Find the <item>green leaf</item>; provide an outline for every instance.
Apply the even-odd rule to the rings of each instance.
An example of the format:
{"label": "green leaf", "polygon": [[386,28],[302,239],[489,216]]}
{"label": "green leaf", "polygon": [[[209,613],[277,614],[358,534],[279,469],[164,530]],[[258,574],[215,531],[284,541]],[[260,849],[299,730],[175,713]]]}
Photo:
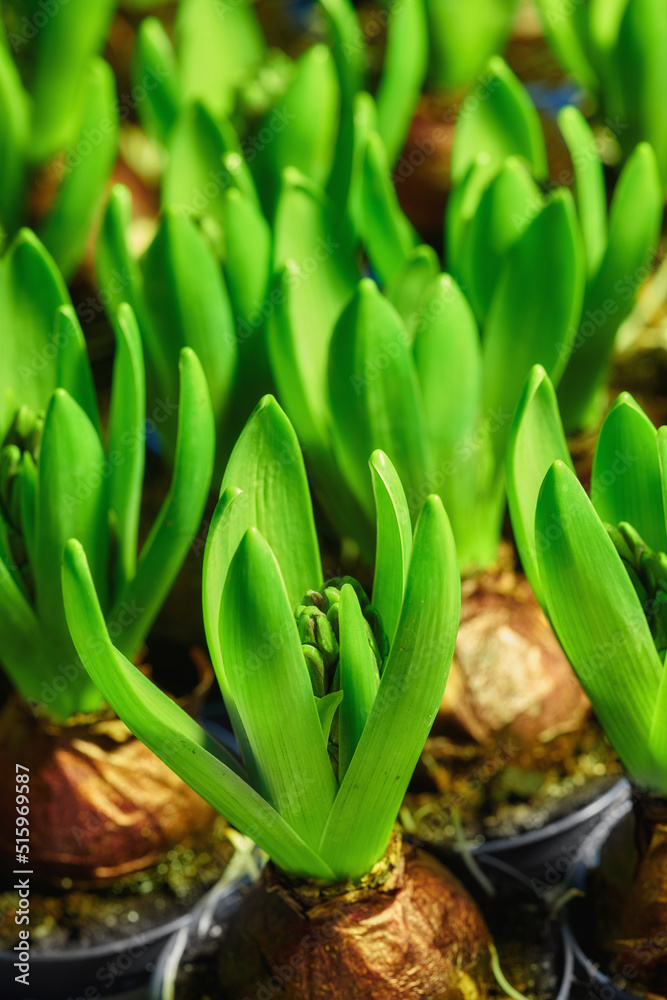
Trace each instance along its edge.
{"label": "green leaf", "polygon": [[116,183],[111,189],[102,225],[96,246],[96,275],[98,286],[106,301],[109,315],[114,317],[122,301],[130,304],[136,316],[145,339],[147,351],[152,358],[157,352],[150,338],[151,331],[145,319],[146,308],[143,299],[143,281],[139,265],[130,247],[130,229],[132,218],[132,198],[128,187]]}
{"label": "green leaf", "polygon": [[[242,489],[245,528],[256,527],[270,546],[281,569],[290,605],[296,609],[308,590],[321,584],[323,577],[307,479],[298,439],[286,415],[272,396],[265,396],[254,410],[232,453],[223,478],[221,492],[231,488]],[[226,575],[226,567],[222,568],[221,583]]]}
{"label": "green leaf", "polygon": [[266,46],[253,4],[249,0],[218,5],[208,0],[180,0],[175,28],[182,94],[185,102],[200,100],[216,118],[223,119],[232,112],[237,88],[252,75],[264,58]]}
{"label": "green leaf", "polygon": [[567,106],[558,114],[558,123],[569,150],[575,172],[577,205],[586,255],[588,276],[596,274],[607,246],[607,202],[603,169],[595,136],[583,115],[576,107]]}
{"label": "green leaf", "polygon": [[591,93],[596,93],[599,88],[598,79],[588,56],[586,43],[588,14],[588,5],[582,5],[569,9],[562,8],[562,0],[535,0],[545,30],[545,34],[561,65]]}
{"label": "green leaf", "polygon": [[223,591],[220,615],[220,642],[226,676],[260,774],[263,793],[294,831],[316,850],[337,791],[337,784],[329,759],[292,609],[285,590],[280,569],[270,547],[259,531],[253,528],[247,531],[231,563]]}
{"label": "green leaf", "polygon": [[339,610],[340,682],[343,697],[339,717],[339,783],[343,780],[363,732],[378,691],[379,676],[368,639],[365,622],[357,596],[350,584],[345,584],[341,591]]}
{"label": "green leaf", "polygon": [[143,88],[146,95],[144,100],[137,103],[137,110],[145,131],[163,144],[167,144],[169,134],[178,117],[181,105],[180,84],[174,49],[161,21],[155,17],[145,17],[140,21],[132,62],[132,78],[135,86]]}
{"label": "green leaf", "polygon": [[196,791],[240,830],[257,841],[279,867],[303,877],[332,878],[332,871],[297,835],[272,807],[245,782],[234,759],[182,709],[152,683],[113,646],[109,637],[81,547],[74,542],[66,548],[63,570],[63,583],[68,621],[74,641],[85,667],[104,695],[135,735]]}
{"label": "green leaf", "polygon": [[623,521],[631,524],[650,548],[667,553],[667,537],[662,492],[662,479],[657,444],[657,432],[653,424],[629,393],[621,393],[607,415],[600,431],[595,452],[591,482],[591,500],[601,520],[614,526]]}
{"label": "green leaf", "polygon": [[40,235],[45,245],[56,261],[66,279],[71,278],[80,263],[97,209],[116,157],[119,126],[115,79],[112,69],[104,60],[97,58],[92,61],[85,81],[85,99],[80,130],[74,144],[73,156],[66,159],[67,166],[61,165],[64,174],[53,206],[40,226]]}
{"label": "green leaf", "polygon": [[640,144],[624,168],[613,196],[610,215],[608,244],[598,272],[587,288],[579,327],[559,390],[559,400],[566,432],[577,431],[598,419],[600,412],[597,396],[607,377],[607,369],[617,331],[633,307],[638,292],[656,256],[663,209],[663,198],[655,155],[648,144]]}
{"label": "green leaf", "polygon": [[559,413],[555,390],[545,370],[536,364],[530,371],[510,429],[507,450],[507,494],[514,538],[524,572],[540,604],[544,606],[545,602],[536,553],[549,544],[554,527],[550,525],[546,536],[535,537],[535,514],[537,501],[544,477],[554,461],[559,460],[573,469]]}
{"label": "green leaf", "polygon": [[251,748],[225,673],[220,643],[220,628],[219,624],[221,596],[231,561],[245,533],[251,527],[248,512],[248,497],[241,490],[229,487],[221,493],[209,526],[204,553],[203,570],[203,617],[209,651],[214,669],[241,753],[250,784],[256,789],[260,787],[259,776]]}
{"label": "green leaf", "polygon": [[377,538],[372,602],[379,614],[389,642],[393,641],[400,615],[407,578],[412,548],[412,537],[410,512],[401,481],[389,458],[382,451],[376,450],[369,459],[376,508]]}
{"label": "green leaf", "polygon": [[[46,637],[40,622],[18,585],[9,567],[0,558],[0,641],[2,645],[2,665],[13,685],[28,702],[44,702],[44,685],[52,682],[57,668],[52,645]],[[58,704],[54,715],[58,716]],[[26,670],[26,664],[30,664],[30,669]],[[65,709],[63,718],[68,714]]]}
{"label": "green leaf", "polygon": [[[444,273],[434,281],[424,298],[419,315],[414,354],[432,450],[432,462],[420,492],[408,494],[412,511],[417,510],[429,492],[438,491],[448,512],[457,544],[461,566],[466,570],[474,564],[487,565],[495,559],[500,529],[483,504],[489,487],[491,452],[490,434],[481,421],[482,354],[477,325],[468,302],[452,278]],[[490,413],[487,417],[489,427],[498,428],[498,416]]]}
{"label": "green leaf", "polygon": [[0,235],[13,232],[19,220],[25,196],[26,166],[25,162],[29,123],[28,101],[15,62],[6,46],[0,42]]}
{"label": "green leaf", "polygon": [[[146,255],[144,263],[145,296],[152,326],[160,334],[163,362],[156,376],[165,368],[169,374],[168,381],[158,383],[159,391],[171,399],[175,393],[175,375],[177,358],[182,347],[188,346],[197,354],[207,378],[217,427],[221,429],[230,403],[230,391],[234,380],[238,353],[235,326],[228,294],[220,268],[214,254],[194,224],[175,212],[168,211]],[[160,427],[166,436],[173,432],[173,422]]]}
{"label": "green leaf", "polygon": [[58,362],[57,385],[65,389],[81,407],[97,431],[101,435],[101,424],[92,372],[84,336],[76,313],[70,304],[57,307],[55,318],[53,340],[58,349]]}
{"label": "green leaf", "polygon": [[35,547],[36,513],[37,469],[30,451],[24,451],[21,457],[21,478],[20,515],[22,531],[29,562],[34,564],[36,558]]}
{"label": "green leaf", "polygon": [[662,496],[663,508],[667,513],[667,427],[663,426],[657,430],[657,443],[661,477]]}
{"label": "green leaf", "polygon": [[274,268],[284,279],[273,291],[278,303],[269,320],[269,351],[274,379],[286,410],[307,453],[327,451],[328,447],[328,406],[326,393],[329,346],[334,326],[344,306],[353,294],[358,278],[351,251],[338,220],[338,213],[320,189],[293,169],[284,172],[284,187],[278,206],[274,230]]}
{"label": "green leaf", "polygon": [[340,105],[340,87],[333,58],[328,48],[320,44],[308,48],[296,62],[294,76],[284,96],[275,107],[269,110],[257,131],[258,135],[268,134],[269,138],[249,152],[268,217],[273,217],[280,186],[282,171],[288,167],[294,167],[319,185],[325,186],[331,171],[337,135]]}
{"label": "green leaf", "polygon": [[11,335],[4,338],[2,373],[0,377],[0,440],[4,440],[5,435],[18,407],[23,404],[38,412],[44,412],[57,383],[58,353],[51,343],[55,313],[60,305],[72,305],[65,284],[53,260],[36,236],[29,229],[22,229],[12,243],[7,253],[0,261],[0,326]]}
{"label": "green leaf", "polygon": [[377,695],[356,750],[338,793],[320,845],[320,853],[340,877],[358,878],[372,867],[385,850],[407,786],[441,702],[453,653],[460,612],[460,583],[453,537],[445,511],[439,498],[432,496],[426,501],[417,523],[403,607],[396,635],[385,664]]}
{"label": "green leaf", "polygon": [[319,0],[320,4],[327,16],[331,33],[331,46],[338,70],[344,102],[350,103],[362,86],[366,65],[366,43],[357,14],[350,0]]}
{"label": "green leaf", "polygon": [[429,83],[440,88],[460,88],[470,83],[483,71],[485,63],[494,53],[502,52],[510,33],[519,0],[467,0],[463,5],[455,0],[425,0],[429,23],[429,35],[431,46],[431,64],[429,70]]}
{"label": "green leaf", "polygon": [[326,744],[329,740],[331,727],[332,726],[335,714],[342,702],[344,697],[343,691],[338,690],[319,698],[315,697],[316,706],[322,730],[322,734]]}
{"label": "green leaf", "polygon": [[427,71],[429,38],[423,0],[406,0],[392,9],[387,28],[387,38],[382,71],[376,96],[378,115],[378,130],[386,149],[389,164],[394,164],[403,146],[414,110],[421,92]]}
{"label": "green leaf", "polygon": [[493,56],[489,61],[487,71],[483,74],[475,94],[477,100],[469,111],[464,108],[457,121],[451,160],[451,176],[454,184],[460,183],[480,153],[487,153],[494,170],[499,170],[507,156],[523,157],[527,160],[538,180],[546,178],[548,172],[544,139],[538,114],[527,92],[501,57]]}
{"label": "green leaf", "polygon": [[339,191],[336,187],[337,177],[334,169],[328,186],[331,197],[349,219],[356,239],[360,239],[364,226],[364,167],[369,134],[378,128],[377,109],[373,98],[367,91],[360,91],[355,96],[346,118],[343,108],[341,112],[342,117],[337,144],[336,161],[335,166],[344,161],[346,165],[346,169],[344,190]]}
{"label": "green leaf", "polygon": [[116,640],[116,647],[131,657],[144,640],[182,564],[191,543],[199,528],[210,485],[214,458],[215,434],[210,397],[202,365],[189,347],[181,351],[179,363],[181,386],[178,411],[178,430],[173,475],[168,493],[140,553],[136,574],[117,595],[110,620],[116,620],[125,605],[139,611]]}
{"label": "green leaf", "polygon": [[[172,130],[168,147],[169,161],[163,179],[161,193],[161,207],[190,220],[200,219],[207,216],[214,220],[221,234],[224,229],[223,193],[229,182],[222,161],[223,154],[236,151],[235,146],[230,146],[226,136],[205,106],[199,103],[185,105]],[[222,235],[215,241],[222,245]]]}
{"label": "green leaf", "polygon": [[364,166],[361,214],[362,236],[369,259],[382,284],[388,284],[404,265],[411,254],[417,242],[414,231],[399,205],[397,194],[391,179],[387,157],[382,140],[376,132],[368,133]]}
{"label": "green leaf", "polygon": [[419,318],[419,310],[425,293],[439,272],[439,263],[437,255],[431,246],[421,244],[413,250],[404,264],[384,290],[384,294],[396,309],[404,323],[409,337],[414,338]]}
{"label": "green leaf", "polygon": [[124,302],[120,307],[115,328],[116,340],[109,419],[108,452],[111,469],[109,484],[109,509],[114,512],[118,529],[118,552],[114,575],[114,588],[117,592],[135,575],[138,543],[139,520],[145,463],[145,423],[146,399],[144,361],[140,334],[132,308]]}
{"label": "green leaf", "polygon": [[85,548],[102,603],[107,605],[108,541],[107,510],[108,482],[105,476],[105,456],[99,436],[85,413],[64,389],[55,389],[46,416],[38,466],[34,576],[37,612],[45,634],[54,646],[54,659],[67,654],[71,647],[64,615],[60,570],[65,543],[72,537],[77,538]]}
{"label": "green leaf", "polygon": [[429,464],[428,444],[416,372],[404,328],[395,310],[381,294],[373,280],[365,278],[359,284],[357,292],[338,320],[331,343],[329,375],[329,394],[331,401],[332,433],[337,461],[358,501],[372,523],[374,512],[374,500],[367,461],[374,450],[380,448],[388,454],[402,482],[417,489],[424,482]]}
{"label": "green leaf", "polygon": [[238,366],[227,425],[228,433],[227,440],[218,440],[218,450],[226,456],[249,414],[251,407],[258,398],[272,387],[268,355],[265,320],[268,300],[272,242],[270,226],[252,198],[234,186],[224,193],[224,208],[226,220],[225,245],[225,272],[235,323],[235,335],[238,347]]}
{"label": "green leaf", "polygon": [[[47,17],[47,21],[30,42],[31,74],[29,90],[33,101],[31,156],[34,162],[42,162],[69,143],[76,144],[77,112],[81,106],[81,96],[86,87],[91,59],[102,50],[117,0],[101,0],[92,4],[87,0],[70,0],[67,4],[59,5],[57,15]],[[98,126],[99,120],[92,127]]]}
{"label": "green leaf", "polygon": [[634,780],[650,787],[656,779],[647,745],[647,738],[663,669],[636,592],[606,531],[573,473],[561,463],[555,462],[547,473],[537,504],[536,531],[551,541],[537,556],[540,576],[551,621],[565,651],[589,697],[606,734]]}
{"label": "green leaf", "polygon": [[455,275],[465,289],[480,325],[485,321],[509,249],[520,238],[521,234],[544,206],[545,201],[524,160],[511,156],[504,163],[489,185],[483,192],[473,214],[462,231],[460,251],[456,256]]}
{"label": "green leaf", "polygon": [[503,420],[501,427],[491,438],[498,468],[503,464],[510,419],[520,396],[527,373],[533,364],[540,363],[556,384],[566,363],[570,345],[580,313],[584,278],[583,254],[571,194],[565,189],[559,189],[510,250],[490,310],[484,334],[483,355],[483,404],[485,408],[500,415]]}

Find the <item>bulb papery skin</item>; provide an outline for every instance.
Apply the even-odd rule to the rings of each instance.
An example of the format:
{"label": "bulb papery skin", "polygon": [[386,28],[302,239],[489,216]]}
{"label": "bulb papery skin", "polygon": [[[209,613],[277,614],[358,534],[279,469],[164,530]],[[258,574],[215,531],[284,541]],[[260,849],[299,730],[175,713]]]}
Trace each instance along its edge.
{"label": "bulb papery skin", "polygon": [[577,732],[585,725],[590,713],[590,704],[535,598],[527,581],[511,571],[485,573],[465,583],[460,628],[450,675],[436,726],[436,733],[462,731],[482,747],[504,737],[519,749],[543,746],[557,737]]}
{"label": "bulb papery skin", "polygon": [[633,989],[643,985],[652,995],[667,997],[667,827],[667,798],[635,789],[634,808],[615,828],[602,849],[600,865],[592,890],[599,932],[598,943],[610,958],[613,971],[623,977]]}
{"label": "bulb papery skin", "polygon": [[314,883],[307,903],[302,892],[292,890],[269,865],[260,881],[244,900],[222,944],[218,971],[226,1000],[234,1000],[263,995],[260,987],[277,989],[284,1000],[309,1000],[318,996],[346,1000],[416,1000],[425,996],[450,1000],[484,1000],[489,989],[488,947],[491,937],[479,909],[460,883],[436,859],[421,851],[404,846],[397,865],[382,885],[359,887],[332,897],[318,896]]}

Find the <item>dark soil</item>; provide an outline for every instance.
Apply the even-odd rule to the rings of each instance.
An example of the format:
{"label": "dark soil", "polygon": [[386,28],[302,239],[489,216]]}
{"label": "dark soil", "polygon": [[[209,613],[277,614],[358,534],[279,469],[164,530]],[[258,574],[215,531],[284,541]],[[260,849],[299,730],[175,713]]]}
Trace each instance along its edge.
{"label": "dark soil", "polygon": [[[64,878],[61,892],[54,891],[51,895],[33,892],[30,898],[30,928],[31,950],[34,954],[67,949],[88,948],[149,931],[154,927],[164,924],[186,912],[221,878],[235,850],[226,835],[227,823],[221,817],[216,823],[208,848],[199,853],[177,846],[169,854],[166,861],[155,868],[123,878],[104,890],[83,892],[70,890]],[[0,894],[0,950],[10,950],[18,940],[18,928],[14,921],[18,900],[17,894],[7,887]]]}
{"label": "dark soil", "polygon": [[545,758],[540,759],[539,751],[533,751],[533,762],[508,739],[485,748],[475,744],[457,744],[444,737],[432,737],[428,740],[417,771],[401,812],[401,820],[406,831],[424,843],[435,847],[446,846],[462,836],[468,841],[475,843],[512,836],[538,828],[587,804],[612,785],[622,775],[622,768],[597,723],[591,720],[582,733],[576,746],[561,759],[553,746],[544,749]]}

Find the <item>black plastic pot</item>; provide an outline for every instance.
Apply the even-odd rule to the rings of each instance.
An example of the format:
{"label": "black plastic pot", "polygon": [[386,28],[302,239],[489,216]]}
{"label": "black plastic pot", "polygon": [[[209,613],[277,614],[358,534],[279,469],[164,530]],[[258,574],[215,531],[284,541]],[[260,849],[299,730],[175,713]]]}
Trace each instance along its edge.
{"label": "black plastic pot", "polygon": [[79,1000],[108,1000],[122,993],[124,1000],[133,1000],[127,994],[145,984],[166,941],[181,928],[188,925],[190,915],[186,913],[177,918],[143,933],[97,947],[35,953],[30,957],[29,987],[16,982],[15,953],[0,952],[0,996],[5,1000]]}
{"label": "black plastic pot", "polygon": [[[142,933],[95,947],[36,953],[30,958],[29,987],[15,981],[17,971],[12,967],[16,959],[13,953],[0,952],[0,997],[4,1000],[118,1000],[145,1000],[146,985],[167,942],[190,927],[192,915],[191,911]],[[238,895],[244,879],[237,879],[224,889],[228,896]],[[212,892],[217,900],[222,891],[215,888],[194,909],[199,912]]]}
{"label": "black plastic pot", "polygon": [[579,896],[568,905],[564,913],[564,933],[575,960],[575,983],[572,994],[574,1000],[637,1000],[637,993],[629,994],[620,983],[618,977],[607,975],[600,966],[599,959],[588,953],[591,949],[586,939],[587,933],[594,924],[594,918],[586,894],[590,879],[590,872],[599,866],[601,849],[613,830],[626,820],[632,811],[632,801],[629,794],[625,801],[618,804],[617,808],[609,812],[602,823],[591,832],[583,845],[576,863],[572,866],[565,888],[583,894],[583,899]]}
{"label": "black plastic pot", "polygon": [[[147,1000],[177,1000],[174,990],[179,968],[182,962],[195,960],[198,954],[210,947],[212,939],[219,940],[225,925],[231,919],[240,898],[240,892],[233,893],[223,890],[217,894],[211,893],[204,903],[193,911],[189,924],[178,931],[166,944],[156,963],[149,985]],[[532,888],[528,879],[497,858],[490,857],[478,859],[484,872],[500,893],[508,888],[525,893],[526,898],[534,898]],[[568,1000],[574,965],[573,954],[561,927],[554,930],[554,947],[557,957],[559,983],[552,1000]],[[464,877],[461,871],[456,871],[470,889],[470,876]],[[475,895],[480,896],[477,885]]]}
{"label": "black plastic pot", "polygon": [[630,785],[625,779],[621,779],[588,804],[563,817],[548,823],[542,828],[525,832],[512,837],[490,840],[472,848],[477,858],[497,857],[529,878],[534,891],[540,895],[565,881],[578,857],[590,833],[600,825],[610,813],[614,812],[630,799]]}

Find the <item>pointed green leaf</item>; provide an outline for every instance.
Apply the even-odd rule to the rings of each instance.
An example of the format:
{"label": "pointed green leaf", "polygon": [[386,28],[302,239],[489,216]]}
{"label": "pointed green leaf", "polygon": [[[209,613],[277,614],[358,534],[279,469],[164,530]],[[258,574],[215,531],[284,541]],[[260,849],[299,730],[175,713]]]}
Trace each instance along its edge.
{"label": "pointed green leaf", "polygon": [[483,405],[503,417],[502,425],[491,439],[498,467],[503,463],[510,420],[522,391],[526,376],[532,365],[540,363],[556,385],[567,360],[569,348],[580,313],[583,292],[584,270],[583,252],[571,194],[565,189],[560,189],[511,249],[492,302],[484,334],[483,357]]}
{"label": "pointed green leaf", "polygon": [[254,410],[232,453],[223,478],[221,492],[233,487],[243,491],[243,516],[246,528],[257,527],[271,548],[280,567],[291,607],[297,608],[308,590],[319,586],[323,581],[319,551],[306,475],[298,439],[286,415],[272,396],[265,396]]}
{"label": "pointed green leaf", "polygon": [[470,84],[483,70],[486,62],[493,53],[502,52],[510,34],[519,0],[468,0],[464,3],[459,3],[455,0],[424,0],[429,20],[429,34],[431,46],[431,62],[429,70],[429,83],[439,88],[460,88]]}
{"label": "pointed green leaf", "polygon": [[384,290],[384,294],[396,309],[404,323],[408,335],[413,338],[417,329],[419,318],[419,310],[425,293],[439,272],[439,263],[437,255],[431,246],[423,244],[418,246],[412,251],[404,264]]}
{"label": "pointed green leaf", "polygon": [[200,362],[190,348],[183,348],[179,362],[181,386],[178,411],[178,430],[173,473],[169,491],[140,553],[136,574],[117,595],[111,616],[115,618],[125,603],[141,610],[116,641],[117,647],[129,656],[133,655],[144,640],[182,564],[188,549],[199,528],[210,486],[214,457],[215,433],[211,403],[205,376]]}
{"label": "pointed green leaf", "polygon": [[329,346],[334,326],[344,306],[353,294],[358,276],[349,246],[340,226],[338,214],[323,192],[296,171],[289,169],[285,171],[283,191],[278,206],[274,230],[274,268],[279,274],[284,271],[282,283],[272,291],[279,302],[269,321],[269,350],[273,374],[281,399],[305,449],[310,452],[328,450],[328,407],[326,393]]}
{"label": "pointed green leaf", "polygon": [[509,434],[507,450],[507,495],[515,542],[524,572],[540,604],[544,606],[545,601],[537,561],[537,552],[549,543],[551,535],[535,537],[535,514],[537,501],[544,477],[554,461],[559,460],[573,469],[559,413],[555,390],[545,370],[536,364],[531,370],[517,407]]}
{"label": "pointed green leaf", "polygon": [[374,515],[374,501],[367,461],[374,450],[380,448],[388,454],[403,484],[418,488],[424,482],[429,465],[428,444],[415,366],[399,316],[371,279],[362,279],[355,295],[340,317],[332,337],[329,372],[329,393],[331,401],[332,432],[337,460],[359,502],[371,521]]}
{"label": "pointed green leaf", "polygon": [[16,64],[7,46],[0,41],[0,235],[13,232],[20,217],[25,193],[27,144],[29,125],[29,108],[27,95],[23,88]]}
{"label": "pointed green leaf", "polygon": [[338,71],[344,98],[349,106],[356,93],[361,89],[366,63],[366,43],[357,14],[350,0],[320,0],[320,5],[326,13],[330,27],[332,39],[331,45]]}
{"label": "pointed green leaf", "polygon": [[635,781],[651,785],[654,778],[647,740],[663,668],[654,645],[639,599],[612,542],[575,476],[565,465],[556,461],[548,471],[537,504],[535,531],[551,541],[537,555],[540,576],[551,621],[565,651],[589,697],[606,734]]}
{"label": "pointed green leaf", "polygon": [[389,164],[393,165],[399,155],[406,137],[412,116],[422,89],[427,70],[429,38],[423,0],[405,0],[392,10],[387,27],[387,39],[381,76],[376,96],[378,112],[378,132],[384,143]]}
{"label": "pointed green leaf", "polygon": [[132,78],[135,86],[142,87],[146,95],[145,99],[137,103],[137,110],[145,130],[164,145],[178,116],[181,104],[180,87],[176,58],[172,44],[160,20],[155,17],[144,17],[139,25],[132,63]]}
{"label": "pointed green leaf", "polygon": [[106,210],[96,247],[96,274],[98,286],[106,301],[109,315],[114,316],[121,303],[126,301],[132,307],[145,339],[147,351],[152,358],[157,352],[150,338],[151,331],[145,319],[145,305],[143,299],[143,281],[138,263],[130,247],[130,229],[132,218],[132,199],[129,189],[120,184],[115,184],[110,192]]}
{"label": "pointed green leaf", "polygon": [[480,198],[473,215],[462,232],[461,245],[456,261],[456,272],[474,309],[479,323],[484,324],[509,248],[520,238],[521,234],[544,206],[545,201],[524,160],[512,156],[507,159]]}
{"label": "pointed green leaf", "polygon": [[[206,107],[199,103],[185,105],[172,130],[169,143],[169,161],[164,176],[161,191],[161,207],[170,209],[186,219],[195,220],[207,216],[214,219],[221,235],[224,228],[223,192],[229,183],[222,161],[223,154],[237,151],[228,144],[227,138]],[[222,235],[215,241],[222,245]]]}
{"label": "pointed green leaf", "polygon": [[[168,211],[146,255],[144,263],[145,296],[151,324],[161,337],[163,358],[168,361],[169,381],[159,384],[159,391],[174,399],[176,364],[182,346],[190,347],[197,355],[206,374],[212,400],[217,428],[221,428],[230,403],[230,392],[235,373],[238,352],[234,321],[229,298],[219,266],[214,254],[193,222],[175,212]],[[166,435],[173,433],[173,422],[160,428]],[[154,403],[148,399],[149,412]]]}
{"label": "pointed green leaf", "polygon": [[337,791],[337,785],[329,759],[292,609],[287,596],[278,564],[268,544],[255,528],[248,530],[232,560],[223,591],[220,615],[220,642],[225,671],[234,702],[237,707],[260,774],[263,793],[295,832],[316,850]]}
{"label": "pointed green leaf", "polygon": [[12,243],[7,253],[0,261],[0,326],[11,335],[4,337],[2,372],[0,376],[0,441],[4,437],[18,407],[23,403],[37,412],[44,412],[57,383],[58,351],[54,351],[51,341],[56,310],[60,305],[72,305],[66,286],[53,260],[33,232],[22,228]]}
{"label": "pointed green leaf", "polygon": [[616,333],[634,305],[638,291],[649,272],[656,255],[663,209],[663,197],[656,159],[651,147],[644,143],[638,146],[624,168],[614,193],[610,213],[608,244],[598,272],[587,288],[579,327],[559,390],[559,400],[566,432],[577,431],[599,417],[600,409],[596,398],[607,377],[607,369]]}
{"label": "pointed green leaf", "polygon": [[[344,159],[347,165],[346,184],[344,192],[338,192],[340,200],[336,202],[349,218],[356,238],[360,238],[364,227],[364,166],[369,134],[378,128],[377,111],[373,97],[367,91],[360,91],[355,96],[349,115],[349,121],[343,117],[337,143],[337,163]],[[337,197],[334,183],[335,179],[335,168],[329,186],[332,201]],[[347,148],[342,149],[343,143],[347,143]]]}
{"label": "pointed green leaf", "polygon": [[412,534],[410,512],[401,481],[389,458],[382,451],[376,450],[369,459],[376,508],[377,538],[372,603],[377,609],[390,644],[394,638],[402,606],[412,548]]}
{"label": "pointed green leaf", "polygon": [[596,93],[599,88],[597,77],[588,55],[586,42],[588,15],[588,5],[582,5],[571,8],[563,8],[561,0],[535,0],[545,30],[545,34],[556,54],[561,65],[591,93]]}
{"label": "pointed green leaf", "polygon": [[477,100],[470,109],[460,114],[457,122],[451,160],[451,173],[453,182],[458,185],[480,153],[487,153],[496,170],[500,168],[506,158],[513,155],[525,158],[531,166],[536,177],[541,180],[548,176],[546,150],[539,116],[527,92],[501,57],[493,56],[489,61],[487,71],[483,74],[476,92]]}
{"label": "pointed green leaf", "polygon": [[64,616],[60,570],[65,543],[71,538],[77,538],[85,548],[101,600],[107,606],[108,544],[108,481],[105,475],[105,456],[98,433],[80,406],[61,388],[54,392],[46,415],[38,467],[34,574],[37,611],[46,635],[61,654],[71,646]]}
{"label": "pointed green leaf", "polygon": [[297,835],[272,807],[245,782],[234,759],[181,708],[151,682],[116,649],[112,646],[81,548],[72,542],[66,549],[63,571],[63,582],[69,627],[85,667],[104,695],[133,733],[195,790],[240,830],[257,841],[280,868],[305,877],[332,878],[331,870]]}
{"label": "pointed green leaf", "polygon": [[365,621],[354,589],[347,583],[341,590],[339,610],[340,684],[344,695],[339,714],[339,782],[342,782],[363,732],[378,690],[379,676],[368,639]]}
{"label": "pointed green leaf", "polygon": [[[0,642],[2,646],[2,665],[14,687],[29,701],[44,703],[44,685],[52,682],[57,665],[52,644],[46,637],[40,622],[4,560],[0,558]],[[55,705],[55,713],[57,717],[59,705]],[[63,712],[65,718],[68,713],[68,706]],[[26,669],[26,664],[30,664],[30,670]]]}
{"label": "pointed green leaf", "polygon": [[329,740],[331,727],[333,723],[334,717],[342,702],[344,697],[343,691],[339,690],[328,694],[319,698],[315,698],[316,706],[322,730],[322,734],[326,744]]}
{"label": "pointed green leaf", "polygon": [[369,259],[382,284],[389,283],[406,262],[417,243],[416,235],[399,204],[396,190],[391,179],[386,152],[380,136],[375,132],[370,132],[368,136],[364,166],[361,214],[362,236]]}
{"label": "pointed green leaf", "polygon": [[182,94],[186,101],[202,101],[217,119],[223,119],[232,112],[237,88],[252,75],[263,59],[265,52],[265,43],[253,4],[248,0],[233,3],[217,4],[207,0],[180,0],[175,28]]}
{"label": "pointed green leaf", "polygon": [[662,495],[662,478],[657,446],[657,432],[653,424],[629,393],[621,393],[607,415],[600,431],[595,452],[591,482],[591,500],[601,520],[614,526],[623,521],[631,523],[651,549],[667,552],[667,536]]}
{"label": "pointed green leaf", "polygon": [[460,612],[460,581],[453,538],[447,517],[439,498],[432,496],[425,503],[417,524],[404,602],[397,632],[384,668],[378,692],[359,743],[338,793],[320,845],[320,853],[340,877],[358,878],[372,867],[385,850],[407,786],[441,702],[453,653]]}
{"label": "pointed green leaf", "polygon": [[119,123],[115,79],[112,69],[103,59],[97,58],[91,61],[85,83],[85,100],[79,136],[75,138],[72,165],[63,166],[64,173],[53,206],[40,226],[40,235],[46,247],[53,256],[66,279],[71,278],[82,258],[93,220],[115,160],[118,142]]}
{"label": "pointed green leaf", "polygon": [[269,217],[273,215],[280,187],[282,171],[288,167],[294,167],[321,186],[325,185],[331,171],[338,128],[340,97],[340,87],[333,58],[328,48],[320,44],[307,49],[296,62],[294,76],[284,96],[275,107],[268,111],[256,134],[269,134],[270,140],[259,144],[252,159],[253,170]]}
{"label": "pointed green leaf", "polygon": [[69,144],[76,146],[77,113],[80,109],[82,94],[86,88],[91,59],[103,49],[117,0],[100,0],[92,4],[87,0],[69,0],[68,4],[59,4],[56,16],[45,16],[46,23],[37,29],[29,43],[31,67],[30,92],[33,104],[31,150],[33,162],[42,162]]}
{"label": "pointed green leaf", "polygon": [[97,431],[101,434],[101,424],[92,372],[84,336],[76,313],[71,305],[62,305],[56,310],[53,339],[58,349],[58,362],[57,385],[65,389],[82,408]]}
{"label": "pointed green leaf", "polygon": [[[480,439],[482,372],[482,354],[477,324],[468,302],[450,275],[442,274],[434,281],[424,298],[419,316],[414,348],[415,361],[433,454],[428,476],[419,495],[410,493],[410,504],[414,514],[427,495],[435,489],[441,495],[451,522],[462,565],[466,568],[478,559],[478,552],[470,550],[469,535],[474,538],[474,549],[483,540],[475,514],[478,507],[478,491],[483,489],[482,477],[490,456],[490,435],[486,431]],[[494,532],[489,559],[493,561],[499,540]],[[498,420],[490,415],[490,426],[496,427]]]}
{"label": "pointed green leaf", "polygon": [[248,498],[241,490],[229,487],[221,493],[209,526],[204,553],[203,570],[203,616],[209,652],[226,708],[228,712],[250,783],[255,790],[260,787],[259,776],[251,748],[225,673],[220,644],[220,608],[223,589],[231,561],[250,525]]}
{"label": "pointed green leaf", "polygon": [[118,591],[135,575],[138,543],[139,521],[145,462],[145,449],[144,445],[146,401],[144,361],[140,334],[132,308],[125,303],[120,306],[115,329],[116,339],[108,433],[108,451],[111,474],[109,480],[109,509],[114,512],[118,529],[118,546],[117,563],[114,569],[114,586]]}
{"label": "pointed green leaf", "polygon": [[567,106],[558,114],[558,123],[569,150],[575,172],[577,205],[586,255],[588,276],[596,274],[607,246],[607,201],[603,169],[595,136],[583,115],[576,107]]}

